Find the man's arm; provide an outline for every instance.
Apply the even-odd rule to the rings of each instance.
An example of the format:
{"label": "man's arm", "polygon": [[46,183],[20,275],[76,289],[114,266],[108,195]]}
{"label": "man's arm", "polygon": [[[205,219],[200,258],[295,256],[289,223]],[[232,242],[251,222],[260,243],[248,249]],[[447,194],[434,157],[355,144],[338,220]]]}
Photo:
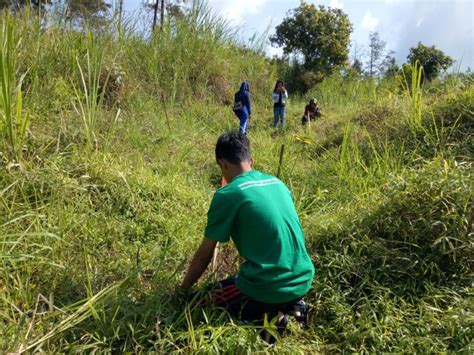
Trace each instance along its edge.
{"label": "man's arm", "polygon": [[190,288],[199,278],[206,269],[212,259],[213,255],[217,242],[210,239],[204,237],[203,241],[195,253],[191,262],[181,285],[184,288]]}

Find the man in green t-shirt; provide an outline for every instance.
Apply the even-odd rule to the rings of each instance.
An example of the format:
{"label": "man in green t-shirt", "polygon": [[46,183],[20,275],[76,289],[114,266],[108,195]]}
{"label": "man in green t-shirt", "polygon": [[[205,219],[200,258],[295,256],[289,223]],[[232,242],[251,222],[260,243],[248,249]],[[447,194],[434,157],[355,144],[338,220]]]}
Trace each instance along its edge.
{"label": "man in green t-shirt", "polygon": [[298,320],[304,322],[306,318],[306,306],[302,298],[310,288],[315,270],[304,244],[304,234],[290,192],[283,182],[274,177],[252,169],[254,161],[251,157],[249,141],[246,135],[238,132],[230,132],[220,135],[215,150],[216,159],[225,180],[229,183],[215,192],[208,213],[208,219],[203,241],[194,256],[182,283],[182,287],[190,288],[204,272],[212,259],[217,242],[224,243],[232,239],[240,255],[245,261],[241,264],[238,275],[223,281],[211,289],[213,296],[213,303],[227,309],[230,314],[242,320],[251,322],[262,320],[265,313],[270,317],[279,316],[279,322],[284,328],[288,319],[288,314],[297,316]]}

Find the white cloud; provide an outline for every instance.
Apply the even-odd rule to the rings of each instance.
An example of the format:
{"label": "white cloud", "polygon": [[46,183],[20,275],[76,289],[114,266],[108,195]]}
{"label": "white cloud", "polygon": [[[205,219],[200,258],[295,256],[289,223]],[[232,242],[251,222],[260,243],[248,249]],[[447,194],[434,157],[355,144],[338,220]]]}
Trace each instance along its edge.
{"label": "white cloud", "polygon": [[277,48],[270,46],[267,47],[267,52],[268,56],[272,58],[273,57],[275,56],[280,57],[283,55],[283,49],[281,48]]}
{"label": "white cloud", "polygon": [[379,20],[377,17],[373,16],[370,10],[367,10],[363,18],[362,23],[362,28],[366,29],[373,32],[378,25],[380,21]]}
{"label": "white cloud", "polygon": [[423,22],[424,22],[424,18],[422,17],[418,19],[416,23],[416,27],[420,27]]}
{"label": "white cloud", "polygon": [[238,1],[230,0],[209,0],[209,3],[212,9],[215,9],[221,16],[237,25],[245,24],[245,17],[249,15],[255,15],[259,13],[269,0],[242,0]]}
{"label": "white cloud", "polygon": [[343,3],[341,1],[337,0],[330,0],[329,3],[329,7],[333,8],[342,9],[343,9]]}

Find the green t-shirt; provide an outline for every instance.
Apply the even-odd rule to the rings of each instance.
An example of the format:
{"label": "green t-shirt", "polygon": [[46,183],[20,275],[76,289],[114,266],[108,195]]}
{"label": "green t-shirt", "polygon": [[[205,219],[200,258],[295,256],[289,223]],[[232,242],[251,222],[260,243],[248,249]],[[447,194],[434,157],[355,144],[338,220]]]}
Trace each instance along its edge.
{"label": "green t-shirt", "polygon": [[208,213],[208,222],[205,231],[205,236],[209,239],[221,242],[227,242],[231,237],[239,253],[246,261],[241,265],[236,284],[241,291],[248,296],[258,301],[268,303],[283,303],[305,295],[310,288],[314,274],[314,267],[307,253],[304,242],[304,234],[296,212],[290,191],[280,180],[275,177],[253,170],[241,174],[234,178],[232,182],[216,191],[211,203]]}

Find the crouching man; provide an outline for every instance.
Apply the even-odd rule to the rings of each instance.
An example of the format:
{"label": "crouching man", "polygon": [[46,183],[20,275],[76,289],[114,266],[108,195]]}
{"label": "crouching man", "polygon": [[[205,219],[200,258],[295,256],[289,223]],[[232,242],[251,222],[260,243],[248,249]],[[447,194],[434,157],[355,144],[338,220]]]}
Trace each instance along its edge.
{"label": "crouching man", "polygon": [[217,242],[226,243],[231,237],[240,255],[244,260],[237,275],[209,287],[213,304],[225,308],[231,315],[241,321],[261,325],[265,317],[269,320],[276,318],[277,328],[281,332],[285,329],[289,315],[294,316],[300,324],[306,321],[307,306],[302,299],[311,286],[315,270],[305,247],[303,231],[290,192],[283,182],[276,178],[253,169],[249,141],[246,135],[238,132],[230,132],[220,135],[215,150],[216,160],[228,184],[215,192],[208,213],[208,220],[203,239],[192,260],[182,283],[182,287],[187,289],[191,288],[208,266],[212,258]]}
{"label": "crouching man", "polygon": [[311,100],[310,98],[309,104],[305,106],[304,115],[303,113],[302,120],[302,124],[304,125],[309,122],[314,121],[318,118],[322,116],[321,109],[318,104],[316,99],[312,98]]}

